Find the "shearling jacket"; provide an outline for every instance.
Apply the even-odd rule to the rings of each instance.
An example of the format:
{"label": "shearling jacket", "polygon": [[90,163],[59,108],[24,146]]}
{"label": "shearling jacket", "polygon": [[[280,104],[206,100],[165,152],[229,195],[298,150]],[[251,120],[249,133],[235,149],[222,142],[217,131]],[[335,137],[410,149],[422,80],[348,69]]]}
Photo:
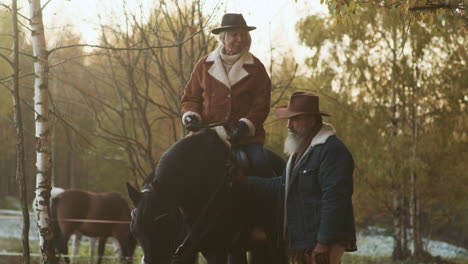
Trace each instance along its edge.
{"label": "shearling jacket", "polygon": [[[328,124],[324,124],[321,129],[312,140],[309,147],[293,168],[295,155],[290,156],[285,173],[285,215],[285,224],[289,248],[296,249],[311,248],[318,242],[323,244],[340,243],[355,245],[356,238],[355,233],[355,226],[352,201],[353,187],[353,178],[354,162],[351,154],[343,143],[335,134],[334,128]],[[355,251],[355,247],[347,247],[347,251]]]}
{"label": "shearling jacket", "polygon": [[244,138],[241,144],[247,144],[256,142],[263,143],[265,138],[265,132],[263,123],[268,115],[270,108],[271,81],[264,66],[259,59],[248,52],[243,53],[239,59],[232,67],[227,76],[220,55],[220,47],[203,58],[202,57],[196,65],[189,81],[184,90],[184,94],[181,101],[182,106],[183,118],[188,114],[194,114],[201,120],[201,124],[208,124],[226,122],[228,123],[227,127],[228,132],[232,132],[239,120],[244,121],[249,126],[249,132],[248,137]]}

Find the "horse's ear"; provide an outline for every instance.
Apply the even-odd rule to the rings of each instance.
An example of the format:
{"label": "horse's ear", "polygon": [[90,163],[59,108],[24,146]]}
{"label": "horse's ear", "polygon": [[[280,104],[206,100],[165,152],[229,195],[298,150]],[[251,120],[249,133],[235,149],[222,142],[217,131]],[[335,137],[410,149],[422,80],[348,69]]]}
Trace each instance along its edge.
{"label": "horse's ear", "polygon": [[129,196],[133,203],[135,207],[137,207],[140,200],[141,196],[140,192],[127,182],[126,185],[127,185],[127,189]]}

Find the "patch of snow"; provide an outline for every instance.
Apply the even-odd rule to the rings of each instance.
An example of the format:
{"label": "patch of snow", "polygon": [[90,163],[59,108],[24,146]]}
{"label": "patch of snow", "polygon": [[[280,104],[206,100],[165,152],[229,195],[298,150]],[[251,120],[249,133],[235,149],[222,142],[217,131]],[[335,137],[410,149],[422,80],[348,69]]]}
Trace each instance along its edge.
{"label": "patch of snow", "polygon": [[[21,219],[21,216],[18,216],[19,219],[0,219],[0,237],[5,238],[14,238],[21,239],[22,237],[22,229],[23,223]],[[39,239],[39,235],[37,229],[37,223],[35,217],[31,216],[30,217],[30,221],[29,240],[37,240]]]}
{"label": "patch of snow", "polygon": [[430,240],[423,239],[423,243],[425,247],[426,250],[431,253],[431,255],[435,256],[439,256],[444,258],[467,257],[468,257],[468,250],[460,247],[458,247],[442,241],[438,241]]}
{"label": "patch of snow", "polygon": [[[387,256],[391,256],[393,249],[393,239],[391,236],[379,235],[365,235],[358,233],[357,237],[358,251],[353,254],[359,255],[380,257]],[[468,257],[468,250],[463,248],[452,245],[445,242],[432,240],[428,240],[424,239],[423,241],[425,248],[431,255],[435,256],[439,256],[445,258],[461,258]],[[412,250],[412,247],[409,248]]]}
{"label": "patch of snow", "polygon": [[357,237],[357,241],[358,251],[352,254],[368,256],[373,256],[377,257],[384,256],[389,256],[392,254],[393,246],[393,238],[389,236],[377,235],[363,235],[358,233]]}

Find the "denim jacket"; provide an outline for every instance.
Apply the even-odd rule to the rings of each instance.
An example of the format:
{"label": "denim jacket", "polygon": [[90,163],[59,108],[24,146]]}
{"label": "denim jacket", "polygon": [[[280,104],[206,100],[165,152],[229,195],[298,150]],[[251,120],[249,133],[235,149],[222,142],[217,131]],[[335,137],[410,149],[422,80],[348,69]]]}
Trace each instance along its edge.
{"label": "denim jacket", "polygon": [[290,249],[301,249],[314,247],[317,242],[324,244],[339,243],[345,245],[345,251],[356,251],[356,233],[354,224],[353,203],[352,205],[354,163],[351,154],[343,143],[335,134],[335,130],[330,124],[324,124],[322,128],[312,140],[311,144],[294,168],[291,167],[296,155],[290,157],[283,176],[269,179],[257,177],[247,177],[247,185],[249,192],[255,200],[265,205],[271,204],[272,201],[277,201],[276,214],[276,221],[279,234],[282,228]]}
{"label": "denim jacket", "polygon": [[352,199],[354,162],[351,154],[343,143],[335,134],[334,128],[328,124],[324,124],[321,129],[312,140],[311,144],[294,168],[291,168],[296,155],[290,157],[285,173],[284,227],[290,249],[312,248],[318,241],[323,244],[340,243],[355,243],[356,239]]}

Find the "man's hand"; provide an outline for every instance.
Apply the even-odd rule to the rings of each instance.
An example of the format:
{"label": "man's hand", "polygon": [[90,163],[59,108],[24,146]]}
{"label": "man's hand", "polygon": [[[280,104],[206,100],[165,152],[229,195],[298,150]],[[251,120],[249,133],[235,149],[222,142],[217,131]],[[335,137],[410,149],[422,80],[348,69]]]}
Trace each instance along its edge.
{"label": "man's hand", "polygon": [[326,245],[319,243],[318,242],[312,252],[312,257],[316,259],[315,260],[316,264],[329,264],[329,247]]}
{"label": "man's hand", "polygon": [[199,130],[199,121],[195,115],[187,115],[184,119],[183,123],[186,129],[190,131],[194,131],[195,132]]}
{"label": "man's hand", "polygon": [[232,132],[231,137],[231,143],[235,145],[238,145],[241,139],[247,135],[249,131],[249,127],[248,126],[245,122],[241,121],[238,121],[237,125],[234,131]]}

